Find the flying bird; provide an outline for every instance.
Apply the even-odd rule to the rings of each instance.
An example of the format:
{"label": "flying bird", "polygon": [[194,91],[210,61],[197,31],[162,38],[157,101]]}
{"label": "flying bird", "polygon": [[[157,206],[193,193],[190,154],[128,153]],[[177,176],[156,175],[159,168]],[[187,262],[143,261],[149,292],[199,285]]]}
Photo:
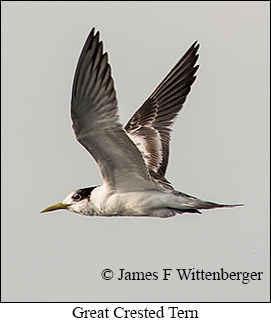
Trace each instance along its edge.
{"label": "flying bird", "polygon": [[199,43],[195,41],[192,45],[150,96],[135,113],[124,128],[119,120],[117,99],[107,53],[103,51],[103,44],[94,27],[88,36],[81,53],[76,69],[73,82],[71,101],[71,116],[74,132],[77,139],[93,157],[99,166],[103,181],[102,185],[78,189],[72,192],[61,202],[43,209],[40,213],[62,209],[88,216],[144,216],[165,218],[186,212],[193,213],[200,213],[199,209],[208,209],[240,206],[240,204],[230,205],[206,201],[176,190],[165,176],[168,163],[170,138],[172,125],[178,113],[182,108],[196,78]]}

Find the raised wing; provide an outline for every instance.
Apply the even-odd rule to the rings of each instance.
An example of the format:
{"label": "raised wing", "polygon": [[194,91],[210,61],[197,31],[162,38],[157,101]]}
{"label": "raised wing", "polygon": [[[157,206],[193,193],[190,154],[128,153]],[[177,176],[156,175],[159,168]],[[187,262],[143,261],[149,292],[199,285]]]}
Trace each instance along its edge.
{"label": "raised wing", "polygon": [[195,42],[193,44],[184,55],[177,63],[161,83],[151,95],[136,112],[131,118],[125,127],[126,131],[138,147],[142,154],[153,178],[170,187],[170,183],[164,177],[168,163],[170,135],[172,125],[178,113],[181,109],[191,89],[191,87],[196,78],[195,74],[199,66],[194,66],[198,58],[197,52],[200,45]]}
{"label": "raised wing", "polygon": [[86,41],[80,56],[75,73],[72,92],[71,109],[71,116],[73,123],[73,128],[77,139],[90,153],[96,161],[101,171],[104,183],[112,190],[135,190],[150,188],[154,185],[150,178],[150,176],[141,154],[136,146],[128,136],[119,121],[117,101],[107,53],[103,53],[103,45],[99,38],[99,32],[95,33],[93,28]]}

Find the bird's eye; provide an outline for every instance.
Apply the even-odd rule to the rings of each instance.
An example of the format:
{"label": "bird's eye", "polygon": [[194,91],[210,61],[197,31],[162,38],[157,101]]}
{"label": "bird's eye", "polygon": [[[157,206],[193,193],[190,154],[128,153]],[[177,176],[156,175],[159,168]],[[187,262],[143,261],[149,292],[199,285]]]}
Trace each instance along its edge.
{"label": "bird's eye", "polygon": [[77,202],[81,200],[82,196],[79,194],[77,193],[73,195],[72,198],[73,200]]}

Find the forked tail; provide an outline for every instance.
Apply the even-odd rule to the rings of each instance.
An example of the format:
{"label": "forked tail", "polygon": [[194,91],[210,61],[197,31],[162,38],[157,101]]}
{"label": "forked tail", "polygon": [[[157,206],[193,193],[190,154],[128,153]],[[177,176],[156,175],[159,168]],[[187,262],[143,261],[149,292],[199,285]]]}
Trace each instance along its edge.
{"label": "forked tail", "polygon": [[205,201],[197,201],[199,202],[194,204],[196,204],[196,208],[201,209],[205,209],[222,208],[228,208],[242,206],[245,204],[221,204],[213,202]]}
{"label": "forked tail", "polygon": [[178,196],[181,196],[187,200],[182,206],[180,209],[175,209],[176,212],[182,213],[186,212],[193,213],[202,213],[198,210],[203,209],[226,208],[236,207],[245,205],[243,204],[221,204],[213,202],[207,201],[202,200],[195,197],[182,192],[176,191],[173,193]]}

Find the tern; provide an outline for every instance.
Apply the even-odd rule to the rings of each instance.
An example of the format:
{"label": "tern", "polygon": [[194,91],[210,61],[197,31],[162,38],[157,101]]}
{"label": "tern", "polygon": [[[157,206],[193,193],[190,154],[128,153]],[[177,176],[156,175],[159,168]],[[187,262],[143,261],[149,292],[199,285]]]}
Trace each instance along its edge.
{"label": "tern", "polygon": [[199,43],[195,41],[151,95],[135,113],[124,128],[119,120],[117,99],[107,53],[103,51],[103,43],[100,39],[99,31],[95,32],[94,27],[87,38],[78,61],[74,77],[71,98],[71,116],[74,133],[77,139],[93,157],[99,166],[104,184],[76,190],[72,192],[61,202],[43,209],[41,213],[60,209],[64,209],[86,216],[144,216],[165,218],[184,213],[201,213],[200,209],[209,209],[230,207],[242,205],[220,204],[203,200],[176,190],[165,176],[168,163],[171,127],[186,99],[196,78]]}

